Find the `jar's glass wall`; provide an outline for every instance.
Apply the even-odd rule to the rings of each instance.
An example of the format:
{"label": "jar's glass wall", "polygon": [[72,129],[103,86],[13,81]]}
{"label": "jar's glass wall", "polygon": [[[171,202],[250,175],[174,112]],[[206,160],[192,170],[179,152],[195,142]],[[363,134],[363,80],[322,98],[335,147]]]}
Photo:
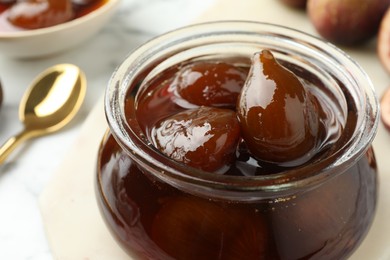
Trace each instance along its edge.
{"label": "jar's glass wall", "polygon": [[[378,105],[372,85],[364,71],[345,54],[333,46],[303,33],[275,25],[245,22],[223,22],[198,25],[178,30],[159,37],[151,41],[129,55],[114,74],[108,86],[105,107],[111,133],[102,142],[97,170],[97,194],[103,215],[111,231],[125,249],[131,254],[152,259],[244,259],[295,259],[312,257],[316,259],[339,259],[347,257],[358,246],[368,230],[375,211],[377,180],[375,158],[370,145],[375,135],[378,121]],[[323,93],[331,110],[337,110],[341,126],[346,127],[352,122],[349,133],[343,141],[331,151],[312,163],[298,169],[292,169],[278,174],[249,177],[215,175],[189,168],[165,157],[150,145],[136,118],[137,96],[147,87],[149,82],[170,68],[184,62],[188,63],[200,60],[219,59],[230,60],[236,64],[244,62],[255,52],[265,48],[270,49],[278,60],[292,71],[317,83],[316,91]],[[130,101],[130,106],[123,106]]]}

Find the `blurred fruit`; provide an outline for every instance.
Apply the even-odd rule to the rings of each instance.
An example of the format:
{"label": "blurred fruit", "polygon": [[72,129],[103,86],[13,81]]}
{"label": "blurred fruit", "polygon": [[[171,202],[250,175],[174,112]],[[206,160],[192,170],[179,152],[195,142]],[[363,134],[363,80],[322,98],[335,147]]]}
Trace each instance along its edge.
{"label": "blurred fruit", "polygon": [[361,43],[368,40],[376,35],[382,18],[386,10],[390,4],[390,0],[308,0],[307,5],[307,10],[309,17],[319,34],[327,40],[337,44],[348,45],[353,45]]}
{"label": "blurred fruit", "polygon": [[390,86],[384,93],[382,96],[381,101],[381,118],[383,123],[386,128],[390,131]]}
{"label": "blurred fruit", "polygon": [[290,167],[299,165],[307,161],[314,155],[317,144],[319,124],[319,113],[316,104],[301,82],[293,73],[282,66],[278,63],[270,51],[264,50],[260,53],[256,53],[253,58],[250,72],[247,80],[243,88],[238,101],[237,113],[239,118],[242,134],[251,154],[259,160]]}
{"label": "blurred fruit", "polygon": [[306,7],[307,0],[282,0],[280,1],[287,5],[291,7],[296,8],[305,9]]}
{"label": "blurred fruit", "polygon": [[383,65],[386,70],[390,73],[390,8],[388,8],[382,20],[379,28],[377,46],[377,51],[379,58]]}

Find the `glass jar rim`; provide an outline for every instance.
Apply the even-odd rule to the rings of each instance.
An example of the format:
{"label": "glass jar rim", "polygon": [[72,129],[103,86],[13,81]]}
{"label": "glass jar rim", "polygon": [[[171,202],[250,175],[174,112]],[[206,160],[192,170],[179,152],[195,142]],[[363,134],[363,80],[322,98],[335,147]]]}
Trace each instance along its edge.
{"label": "glass jar rim", "polygon": [[[266,194],[270,192],[281,192],[291,189],[305,189],[309,186],[318,184],[348,168],[348,162],[356,161],[362,156],[374,139],[377,129],[379,118],[379,105],[372,82],[360,65],[339,48],[312,35],[287,27],[268,23],[244,21],[219,21],[190,25],[161,35],[147,42],[129,54],[117,68],[110,79],[106,92],[105,101],[105,110],[110,129],[116,140],[127,153],[148,172],[154,172],[161,179],[176,186],[183,186],[194,192],[201,192],[205,190],[216,190],[248,193],[253,192]],[[339,150],[325,160],[300,168],[288,170],[281,173],[257,176],[228,176],[208,173],[197,169],[190,168],[167,157],[158,151],[128,124],[124,109],[124,104],[128,89],[136,79],[145,77],[144,64],[153,61],[164,61],[156,58],[162,51],[166,55],[179,44],[227,34],[232,36],[249,35],[254,38],[267,36],[272,41],[289,41],[289,44],[295,44],[295,48],[306,48],[305,51],[310,51],[310,55],[319,54],[321,58],[329,58],[329,62],[355,84],[356,92],[361,95],[361,105],[358,109],[360,120],[352,137],[345,145],[343,151]],[[320,165],[322,170],[318,172],[314,172]]]}

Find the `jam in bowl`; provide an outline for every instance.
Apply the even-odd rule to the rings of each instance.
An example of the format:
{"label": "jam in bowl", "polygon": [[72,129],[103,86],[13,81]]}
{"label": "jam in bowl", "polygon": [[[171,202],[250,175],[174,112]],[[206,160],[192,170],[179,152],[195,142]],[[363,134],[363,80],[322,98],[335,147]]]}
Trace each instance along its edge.
{"label": "jam in bowl", "polygon": [[43,1],[29,0],[22,1],[10,0],[0,0],[0,31],[5,32],[39,29],[48,27],[64,23],[81,17],[97,9],[106,3],[109,0],[47,0]]}
{"label": "jam in bowl", "polygon": [[73,48],[86,41],[92,36],[99,32],[112,16],[119,6],[121,0],[16,0],[0,0],[0,55],[18,59],[29,59],[40,58],[54,55]]}
{"label": "jam in bowl", "polygon": [[371,143],[375,135],[378,122],[378,102],[369,79],[359,66],[340,50],[320,40],[298,31],[270,24],[250,22],[214,22],[186,27],[158,37],[131,53],[113,74],[106,91],[105,108],[109,128],[101,143],[97,162],[96,194],[103,218],[116,240],[129,255],[139,259],[343,259],[351,255],[367,234],[375,212],[377,196],[377,167]]}

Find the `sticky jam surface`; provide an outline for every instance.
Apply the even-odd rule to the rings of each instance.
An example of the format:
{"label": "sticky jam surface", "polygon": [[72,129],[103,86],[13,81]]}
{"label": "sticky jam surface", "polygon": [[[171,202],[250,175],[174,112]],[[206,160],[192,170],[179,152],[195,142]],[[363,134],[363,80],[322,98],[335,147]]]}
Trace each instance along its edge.
{"label": "sticky jam surface", "polygon": [[[357,162],[350,164],[348,169],[315,188],[301,191],[289,196],[243,203],[229,200],[219,200],[191,195],[163,182],[159,178],[141,168],[123,151],[112,136],[108,135],[102,144],[99,156],[97,187],[100,208],[110,229],[125,250],[132,256],[143,259],[345,259],[357,248],[366,233],[372,220],[376,203],[376,164],[371,147]],[[283,64],[304,86],[304,94],[309,96],[309,107],[313,105],[317,116],[315,131],[318,135],[309,150],[316,151],[310,157],[294,156],[285,159],[294,163],[286,165],[280,160],[271,160],[255,154],[247,146],[252,140],[242,136],[242,119],[237,115],[243,88],[248,87],[248,76],[250,72],[250,61],[237,63],[223,60],[201,60],[178,65],[160,74],[135,98],[129,94],[125,108],[129,117],[136,117],[147,140],[168,157],[192,167],[197,167],[214,174],[225,174],[240,177],[281,173],[293,167],[302,167],[327,157],[340,147],[356,126],[356,108],[347,99],[348,113],[339,113],[331,99],[320,91],[323,87],[321,81],[313,75],[290,64]],[[196,87],[198,82],[208,85],[211,92]],[[132,109],[135,105],[137,109],[134,116]],[[311,114],[302,114],[312,120]]]}
{"label": "sticky jam surface", "polygon": [[[320,160],[331,153],[329,147],[335,147],[353,131],[356,118],[352,113],[349,117],[338,111],[337,102],[332,102],[321,92],[320,81],[311,74],[297,75],[274,60],[267,60],[261,64],[257,61],[260,57],[256,55],[251,68],[250,61],[233,64],[226,61],[209,60],[180,65],[169,70],[156,77],[136,98],[136,117],[147,138],[161,151],[173,159],[193,167],[220,174],[250,176],[271,174],[295,167],[300,167]],[[236,130],[235,121],[228,117],[221,116],[225,113],[234,113],[238,121],[240,130]],[[134,105],[132,96],[127,103],[128,110]],[[212,163],[216,167],[206,169],[201,167]],[[219,165],[212,162],[217,158],[224,158],[218,159]],[[350,128],[347,132],[343,130],[346,125]],[[205,109],[212,111],[202,114]],[[224,128],[221,124],[230,125]]]}

